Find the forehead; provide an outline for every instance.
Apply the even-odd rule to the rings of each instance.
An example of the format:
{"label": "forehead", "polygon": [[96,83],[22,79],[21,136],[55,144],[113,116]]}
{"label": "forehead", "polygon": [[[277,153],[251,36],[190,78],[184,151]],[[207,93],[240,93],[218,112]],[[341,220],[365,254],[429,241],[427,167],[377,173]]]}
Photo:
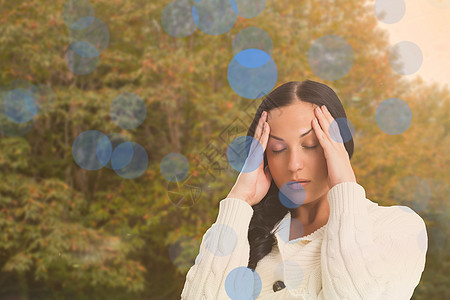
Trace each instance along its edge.
{"label": "forehead", "polygon": [[297,103],[287,106],[274,109],[268,112],[268,122],[271,128],[271,132],[275,135],[279,134],[282,135],[286,135],[286,133],[294,131],[295,135],[308,131],[311,127],[311,122],[315,117],[314,110],[317,105],[311,103],[305,102],[297,102]]}

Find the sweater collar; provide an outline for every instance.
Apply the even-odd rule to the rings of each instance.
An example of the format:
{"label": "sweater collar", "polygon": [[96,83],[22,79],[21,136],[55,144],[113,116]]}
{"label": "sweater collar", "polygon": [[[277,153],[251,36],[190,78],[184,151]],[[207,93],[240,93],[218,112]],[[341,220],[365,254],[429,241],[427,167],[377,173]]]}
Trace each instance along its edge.
{"label": "sweater collar", "polygon": [[296,243],[300,241],[310,241],[322,239],[325,230],[328,223],[317,229],[313,232],[305,236],[289,241],[290,229],[291,218],[292,218],[290,211],[288,211],[284,217],[275,225],[272,231],[279,242],[281,241],[288,244],[292,244]]}

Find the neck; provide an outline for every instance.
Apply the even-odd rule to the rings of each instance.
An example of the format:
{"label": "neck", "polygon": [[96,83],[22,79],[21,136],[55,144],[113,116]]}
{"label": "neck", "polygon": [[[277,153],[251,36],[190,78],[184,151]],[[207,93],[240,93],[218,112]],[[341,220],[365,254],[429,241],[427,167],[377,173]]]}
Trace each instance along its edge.
{"label": "neck", "polygon": [[292,215],[293,218],[295,218],[301,222],[303,226],[316,226],[320,227],[324,225],[328,222],[329,214],[330,210],[329,205],[327,198],[327,192],[323,196],[309,203],[303,204],[296,208],[295,212]]}

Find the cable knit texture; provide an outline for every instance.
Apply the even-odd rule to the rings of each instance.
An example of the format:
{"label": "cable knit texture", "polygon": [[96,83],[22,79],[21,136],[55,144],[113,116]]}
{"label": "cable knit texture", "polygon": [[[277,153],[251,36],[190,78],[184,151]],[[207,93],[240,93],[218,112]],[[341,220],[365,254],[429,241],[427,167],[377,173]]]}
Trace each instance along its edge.
{"label": "cable knit texture", "polygon": [[[277,243],[269,254],[259,261],[255,270],[262,282],[262,290],[257,292],[257,299],[328,299],[387,299],[398,300],[411,298],[424,270],[426,253],[428,246],[428,238],[424,221],[417,213],[405,206],[380,206],[366,198],[364,187],[355,182],[345,182],[336,185],[329,190],[327,197],[330,207],[330,214],[327,224],[308,235],[289,241],[289,227],[291,216],[289,211],[273,229]],[[247,267],[249,258],[250,248],[247,236],[249,226],[253,213],[252,207],[243,200],[235,198],[227,198],[220,201],[217,221],[205,232],[195,264],[188,271],[180,299],[231,299],[225,287],[225,282],[228,274],[237,267]],[[286,287],[274,293],[273,284],[278,280],[283,281]]]}

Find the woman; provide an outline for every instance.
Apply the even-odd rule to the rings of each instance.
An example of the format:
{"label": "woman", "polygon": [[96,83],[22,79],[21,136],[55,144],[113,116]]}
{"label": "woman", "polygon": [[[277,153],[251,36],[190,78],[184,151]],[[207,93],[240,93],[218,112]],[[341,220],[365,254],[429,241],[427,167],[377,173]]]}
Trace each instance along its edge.
{"label": "woman", "polygon": [[[407,207],[401,206],[384,207],[366,198],[364,188],[358,184],[350,163],[353,152],[353,139],[343,140],[339,131],[334,130],[336,117],[347,118],[344,109],[334,90],[323,84],[309,80],[301,82],[289,82],[272,91],[262,102],[248,131],[248,135],[259,141],[264,151],[264,161],[256,170],[239,174],[235,184],[226,198],[220,202],[217,220],[204,235],[196,261],[187,274],[181,299],[377,299],[410,299],[425,267],[425,259],[428,243],[425,224],[420,216]],[[249,270],[251,278],[248,282],[248,274]]]}

